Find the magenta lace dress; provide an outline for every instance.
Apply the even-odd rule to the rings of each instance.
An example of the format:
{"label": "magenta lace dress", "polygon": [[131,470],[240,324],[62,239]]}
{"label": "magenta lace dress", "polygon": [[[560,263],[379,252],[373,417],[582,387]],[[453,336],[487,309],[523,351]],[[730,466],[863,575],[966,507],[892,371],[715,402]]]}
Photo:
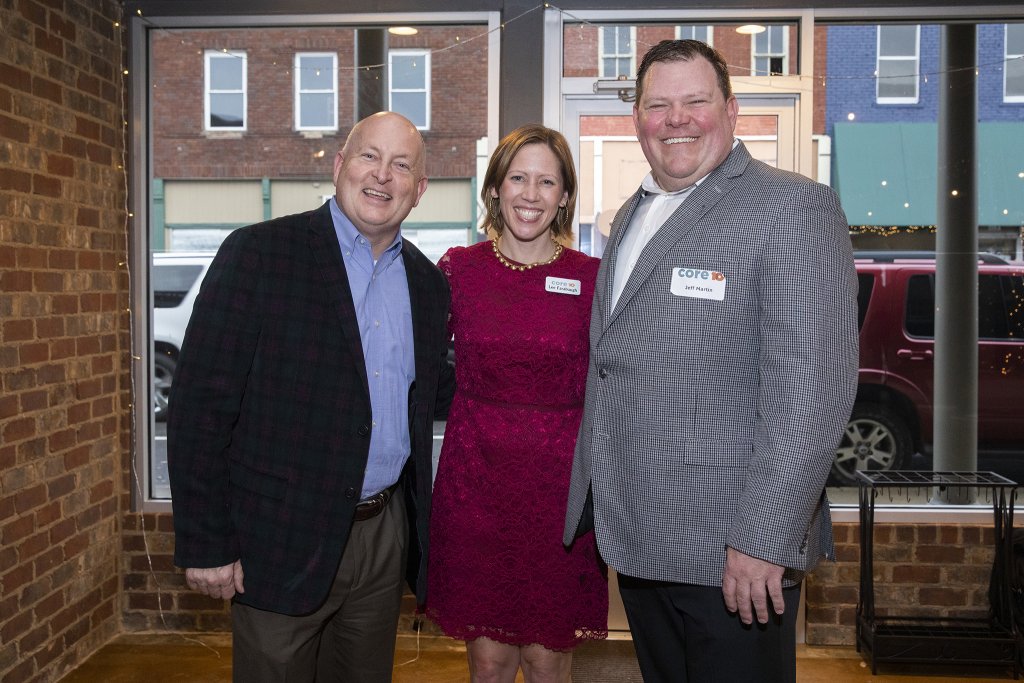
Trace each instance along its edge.
{"label": "magenta lace dress", "polygon": [[[427,614],[450,636],[468,641],[481,636],[512,645],[541,644],[549,649],[568,650],[583,640],[607,636],[607,587],[604,567],[598,558],[592,533],[580,538],[568,551],[561,542],[573,451],[581,419],[589,346],[589,320],[598,260],[568,249],[553,263],[517,272],[498,262],[489,242],[449,250],[439,262],[452,287],[451,329],[455,342],[457,389],[448,420],[434,491],[431,524]],[[545,291],[548,276],[580,282],[579,295]]]}

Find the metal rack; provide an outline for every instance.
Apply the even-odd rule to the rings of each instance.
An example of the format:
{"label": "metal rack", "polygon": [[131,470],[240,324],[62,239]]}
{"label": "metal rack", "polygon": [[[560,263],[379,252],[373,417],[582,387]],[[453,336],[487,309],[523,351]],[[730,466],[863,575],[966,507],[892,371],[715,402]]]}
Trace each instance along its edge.
{"label": "metal rack", "polygon": [[[1014,622],[1014,608],[1012,598],[1012,532],[1016,482],[990,472],[898,471],[857,471],[859,491],[860,539],[860,594],[857,607],[857,649],[865,654],[875,675],[879,663],[984,665],[1012,667],[1015,680],[1019,675],[1019,637]],[[993,508],[996,561],[1001,563],[1001,584],[990,593],[998,597],[988,617],[970,618],[877,615],[874,592],[873,539],[876,498],[884,490],[897,494],[927,487],[963,495],[974,489],[985,494]]]}

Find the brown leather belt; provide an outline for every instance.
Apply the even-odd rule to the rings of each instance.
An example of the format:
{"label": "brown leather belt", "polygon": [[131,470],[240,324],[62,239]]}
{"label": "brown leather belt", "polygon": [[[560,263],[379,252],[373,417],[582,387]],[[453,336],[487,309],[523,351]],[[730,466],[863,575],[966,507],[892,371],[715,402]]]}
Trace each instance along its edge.
{"label": "brown leather belt", "polygon": [[393,494],[399,485],[396,483],[390,487],[381,491],[373,496],[359,502],[356,507],[354,513],[354,521],[364,521],[372,518],[380,514],[387,506]]}

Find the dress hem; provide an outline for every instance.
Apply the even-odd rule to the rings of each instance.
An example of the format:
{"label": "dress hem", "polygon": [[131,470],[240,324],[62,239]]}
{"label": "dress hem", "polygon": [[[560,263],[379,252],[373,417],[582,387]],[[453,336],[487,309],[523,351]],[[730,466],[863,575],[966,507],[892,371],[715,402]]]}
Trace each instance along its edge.
{"label": "dress hem", "polygon": [[571,651],[584,642],[607,639],[608,634],[607,630],[581,628],[573,638],[566,640],[554,640],[537,636],[524,636],[507,633],[503,629],[495,627],[452,627],[445,624],[435,614],[431,614],[429,610],[425,616],[438,626],[447,637],[468,642],[483,637],[503,644],[521,647],[532,645],[540,645],[548,650],[566,652]]}

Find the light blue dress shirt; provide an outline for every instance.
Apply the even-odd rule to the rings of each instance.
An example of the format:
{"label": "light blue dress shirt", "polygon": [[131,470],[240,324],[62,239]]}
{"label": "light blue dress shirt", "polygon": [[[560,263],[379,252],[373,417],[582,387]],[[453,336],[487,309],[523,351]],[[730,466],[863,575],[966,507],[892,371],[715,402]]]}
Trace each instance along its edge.
{"label": "light blue dress shirt", "polygon": [[366,498],[396,483],[410,454],[409,415],[409,390],[415,375],[411,307],[406,272],[401,254],[402,244],[401,235],[374,261],[370,242],[358,232],[354,225],[340,210],[334,197],[329,204],[348,278],[359,327],[371,400],[372,422],[369,455],[360,498]]}

